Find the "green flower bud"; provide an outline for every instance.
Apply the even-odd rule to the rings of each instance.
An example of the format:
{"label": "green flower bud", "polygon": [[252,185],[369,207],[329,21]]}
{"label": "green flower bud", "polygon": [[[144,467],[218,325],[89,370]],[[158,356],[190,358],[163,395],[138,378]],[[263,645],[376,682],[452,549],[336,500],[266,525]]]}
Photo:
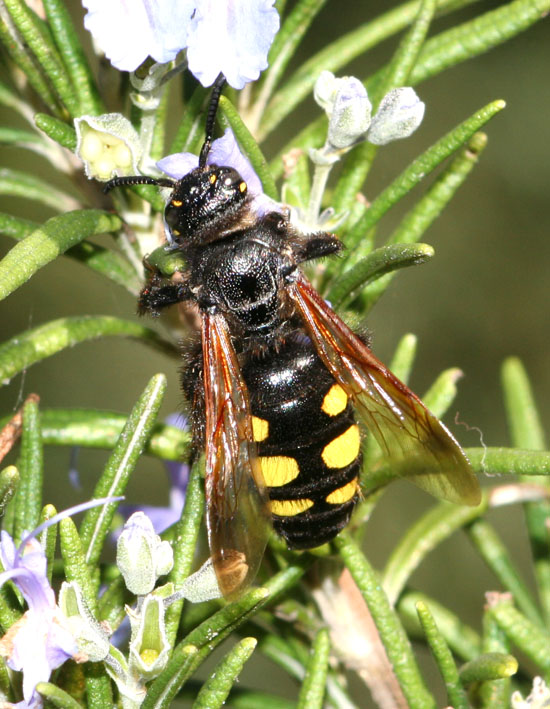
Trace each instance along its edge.
{"label": "green flower bud", "polygon": [[327,142],[334,150],[344,150],[363,140],[371,122],[371,113],[372,107],[365,88],[361,82],[355,77],[348,77],[336,78],[330,71],[323,71],[317,80],[314,89],[314,97],[316,101],[326,112],[329,119]]}
{"label": "green flower bud", "polygon": [[373,119],[367,134],[367,140],[376,145],[384,145],[395,140],[408,137],[416,130],[422,121],[425,109],[425,105],[419,98],[413,89],[409,87],[401,87],[392,90],[385,95]]}
{"label": "green flower bud", "polygon": [[89,661],[97,662],[105,659],[109,652],[110,645],[108,632],[96,619],[89,609],[84,599],[79,585],[75,582],[63,582],[59,594],[59,607],[68,620],[69,626],[81,653],[85,655]]}
{"label": "green flower bud", "polygon": [[139,596],[146,595],[153,590],[158,577],[167,574],[173,566],[173,553],[169,542],[163,541],[155,534],[152,523],[143,512],[136,512],[127,521],[117,543],[117,565],[123,576],[128,590]]}
{"label": "green flower bud", "polygon": [[129,663],[130,673],[138,676],[145,680],[149,680],[157,676],[164,668],[168,661],[171,648],[166,636],[164,613],[164,592],[159,594],[155,592],[145,598],[138,612],[127,608],[127,613],[129,617],[131,626],[131,638],[129,648]]}
{"label": "green flower bud", "polygon": [[193,603],[197,603],[216,598],[220,598],[222,594],[220,590],[211,557],[195,573],[186,578],[179,590],[180,595]]}

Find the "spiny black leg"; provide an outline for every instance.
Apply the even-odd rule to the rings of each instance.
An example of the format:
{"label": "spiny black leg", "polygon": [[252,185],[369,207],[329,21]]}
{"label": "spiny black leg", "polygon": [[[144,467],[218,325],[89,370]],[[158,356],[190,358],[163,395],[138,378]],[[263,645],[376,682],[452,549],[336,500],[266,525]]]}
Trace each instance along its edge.
{"label": "spiny black leg", "polygon": [[210,102],[206,119],[205,130],[205,140],[201,149],[199,160],[199,167],[204,167],[212,144],[216,115],[221,93],[226,83],[225,77],[220,73],[213,86]]}
{"label": "spiny black leg", "polygon": [[296,261],[298,264],[337,253],[343,248],[342,244],[337,238],[330,234],[326,233],[313,234],[313,235],[296,249],[295,254]]}
{"label": "spiny black leg", "polygon": [[142,315],[147,314],[154,316],[158,316],[161,309],[188,299],[187,290],[184,284],[167,282],[160,274],[156,273],[151,276],[146,285],[141,291],[138,302],[138,313]]}

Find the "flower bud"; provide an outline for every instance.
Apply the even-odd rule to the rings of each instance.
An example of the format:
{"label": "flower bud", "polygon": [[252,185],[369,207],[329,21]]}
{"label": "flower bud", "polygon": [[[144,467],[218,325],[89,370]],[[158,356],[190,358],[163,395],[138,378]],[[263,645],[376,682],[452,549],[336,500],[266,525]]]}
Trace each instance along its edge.
{"label": "flower bud", "polygon": [[117,543],[117,565],[123,575],[127,588],[133,593],[140,596],[150,593],[154,588],[157,578],[169,572],[173,565],[173,552],[169,542],[160,540],[159,536],[155,534],[153,526],[148,517],[142,512],[136,512],[127,521]]}
{"label": "flower bud", "polygon": [[145,597],[138,613],[127,608],[131,626],[131,633],[129,661],[130,674],[136,674],[147,681],[161,673],[168,661],[171,648],[166,636],[165,623],[165,614],[163,593],[159,594],[155,593]]}
{"label": "flower bud", "polygon": [[370,125],[372,107],[365,88],[361,82],[355,77],[348,77],[336,78],[331,72],[323,71],[317,80],[314,90],[314,97],[316,101],[326,112],[329,119],[327,142],[336,150],[341,150],[349,148],[362,139]]}
{"label": "flower bud", "polygon": [[107,631],[95,618],[88,607],[84,599],[79,585],[75,582],[63,582],[59,594],[59,607],[68,620],[69,626],[78,646],[80,652],[86,656],[86,660],[93,662],[103,661],[108,654],[110,646]]}
{"label": "flower bud", "polygon": [[195,573],[187,577],[180,588],[180,592],[182,596],[193,603],[197,603],[216,598],[220,598],[222,594],[219,587],[212,560],[210,557]]}
{"label": "flower bud", "polygon": [[512,709],[543,709],[550,705],[550,690],[541,677],[535,677],[533,681],[532,690],[528,697],[524,700],[520,692],[516,690],[511,697],[511,705]]}
{"label": "flower bud", "polygon": [[125,117],[117,113],[112,113],[99,116],[84,116],[75,119],[75,127],[77,135],[77,144],[76,153],[84,163],[87,177],[107,181],[113,177],[134,174],[138,173],[138,166],[142,153],[139,137],[132,125]]}
{"label": "flower bud", "polygon": [[384,96],[368,130],[367,140],[376,145],[384,145],[395,140],[408,137],[416,130],[422,121],[425,109],[425,105],[418,97],[414,90],[409,87],[401,87],[392,90]]}

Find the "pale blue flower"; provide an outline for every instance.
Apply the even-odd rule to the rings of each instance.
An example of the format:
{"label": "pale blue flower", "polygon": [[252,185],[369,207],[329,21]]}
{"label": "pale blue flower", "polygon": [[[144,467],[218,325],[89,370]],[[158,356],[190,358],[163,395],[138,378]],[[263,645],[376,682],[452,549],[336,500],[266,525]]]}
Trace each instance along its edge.
{"label": "pale blue flower", "polygon": [[261,71],[267,67],[267,55],[274,37],[279,28],[279,16],[273,5],[274,0],[202,0],[196,3],[196,11],[191,24],[187,43],[189,68],[204,86],[211,86],[221,71],[233,88],[242,89],[246,83],[258,79]]}
{"label": "pale blue flower", "polygon": [[88,11],[84,18],[84,25],[93,36],[95,41],[115,67],[124,71],[134,71],[149,55],[159,63],[165,63],[173,60],[181,49],[186,47],[189,27],[196,4],[195,0],[82,0],[82,4]]}
{"label": "pale blue flower", "polygon": [[243,88],[245,84],[258,78],[261,71],[267,67],[267,54],[279,26],[279,16],[271,0],[81,0],[88,10],[83,23],[114,66],[120,70],[133,71],[149,56],[161,64],[173,60],[181,49],[188,49],[188,67],[204,86],[211,86],[219,74],[223,73],[230,85],[237,89]]}
{"label": "pale blue flower", "polygon": [[23,672],[23,696],[27,707],[41,706],[41,699],[35,692],[35,688],[38,683],[48,681],[51,673],[68,659],[77,656],[78,648],[65,617],[57,606],[54,592],[46,575],[47,561],[43,550],[37,539],[29,538],[25,544],[25,553],[21,554],[8,533],[2,530],[0,546],[0,557],[5,570],[0,576],[0,585],[9,580],[13,581],[21,592],[28,606],[28,610],[10,629],[0,642],[0,653],[7,658],[7,664],[11,669]]}
{"label": "pale blue flower", "polygon": [[4,570],[0,575],[0,586],[11,580],[21,592],[29,608],[23,616],[11,626],[0,642],[0,655],[7,658],[7,665],[12,669],[23,673],[23,701],[13,706],[29,709],[41,707],[43,703],[35,688],[39,682],[47,682],[52,671],[71,658],[81,663],[89,659],[80,653],[68,620],[56,603],[55,595],[47,576],[47,560],[43,549],[35,537],[48,527],[58,523],[63,518],[94,507],[120,500],[120,497],[109,497],[89,501],[75,506],[56,515],[40,525],[24,539],[18,549],[9,533],[2,531],[0,538],[0,557]]}

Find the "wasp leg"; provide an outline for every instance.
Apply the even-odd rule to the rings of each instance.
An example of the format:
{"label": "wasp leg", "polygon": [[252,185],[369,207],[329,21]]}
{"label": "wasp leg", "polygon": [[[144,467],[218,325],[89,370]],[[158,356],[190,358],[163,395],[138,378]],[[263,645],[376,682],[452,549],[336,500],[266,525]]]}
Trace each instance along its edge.
{"label": "wasp leg", "polygon": [[162,309],[171,305],[184,301],[189,298],[185,284],[181,283],[171,283],[164,278],[159,273],[153,272],[140,294],[138,302],[138,312],[141,316],[146,313],[157,317]]}
{"label": "wasp leg", "polygon": [[331,255],[339,252],[342,248],[342,243],[333,235],[326,233],[318,233],[311,236],[295,250],[295,256],[297,264]]}

